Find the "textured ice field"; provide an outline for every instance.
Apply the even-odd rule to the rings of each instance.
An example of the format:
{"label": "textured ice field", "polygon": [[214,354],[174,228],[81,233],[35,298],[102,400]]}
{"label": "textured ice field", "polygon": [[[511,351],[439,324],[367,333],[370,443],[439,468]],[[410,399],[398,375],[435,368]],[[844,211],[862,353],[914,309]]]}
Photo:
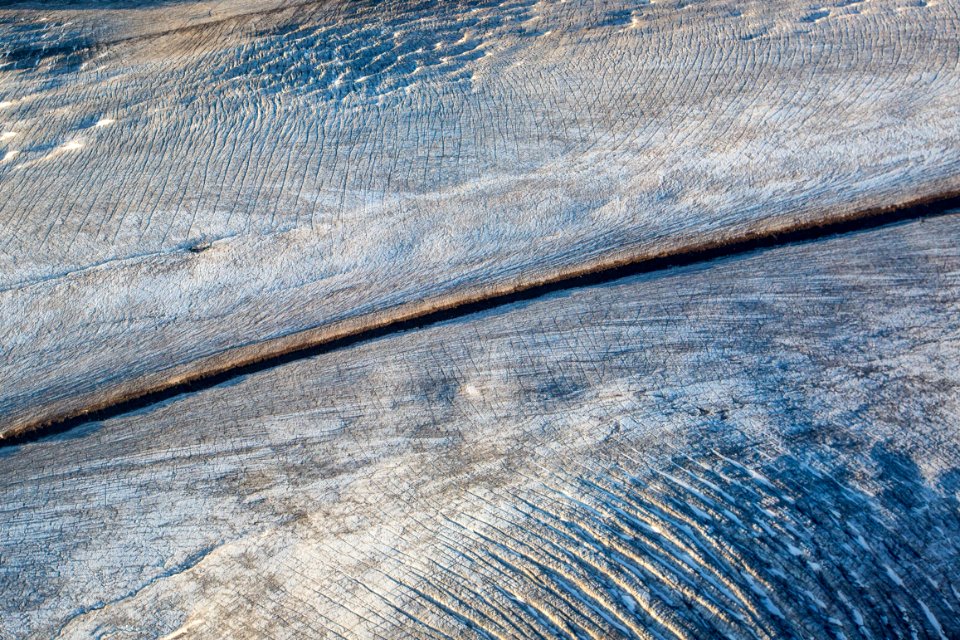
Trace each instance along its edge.
{"label": "textured ice field", "polygon": [[[54,1],[0,5],[0,639],[15,638],[715,638],[960,638],[960,223],[960,112],[960,0],[728,0],[192,1]],[[573,276],[634,263],[630,277],[584,280]],[[558,280],[563,285],[506,301],[497,295]],[[859,224],[803,236],[782,234],[847,220]],[[864,220],[890,208],[909,221],[879,225]],[[252,369],[241,364],[286,353]]]}
{"label": "textured ice field", "polygon": [[883,0],[818,4],[806,2],[474,1],[466,2],[332,2],[18,3],[0,8],[0,340],[0,407],[9,433],[208,372],[409,315],[629,259],[659,255],[893,206],[957,189],[960,95],[956,1]]}
{"label": "textured ice field", "polygon": [[952,638],[960,635],[960,424],[960,368],[960,218],[954,215],[565,292],[303,359],[17,448],[0,450],[0,635],[20,638],[264,637],[433,638]]}

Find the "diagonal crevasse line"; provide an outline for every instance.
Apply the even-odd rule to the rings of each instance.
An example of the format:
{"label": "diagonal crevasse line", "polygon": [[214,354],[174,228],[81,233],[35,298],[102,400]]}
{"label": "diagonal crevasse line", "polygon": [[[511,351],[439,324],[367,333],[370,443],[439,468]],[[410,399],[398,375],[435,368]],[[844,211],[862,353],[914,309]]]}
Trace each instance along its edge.
{"label": "diagonal crevasse line", "polygon": [[[913,220],[948,215],[960,210],[960,191],[952,191],[901,205],[875,208],[829,219],[799,224],[771,231],[745,233],[727,241],[719,240],[652,257],[647,253],[639,257],[617,256],[565,271],[540,280],[516,283],[502,289],[477,293],[471,298],[466,296],[430,306],[423,305],[405,314],[402,307],[394,317],[373,316],[367,325],[332,336],[307,330],[261,343],[254,342],[245,346],[258,348],[252,355],[242,353],[230,361],[228,351],[211,358],[210,368],[181,376],[114,400],[110,399],[60,418],[21,425],[0,436],[0,449],[22,445],[67,432],[86,424],[102,421],[161,403],[170,399],[211,388],[240,377],[391,335],[418,329],[516,303],[543,297],[555,292],[599,285],[641,274],[657,272],[747,254],[761,250],[811,242]],[[278,346],[271,350],[270,343]]]}
{"label": "diagonal crevasse line", "polygon": [[222,540],[214,544],[205,547],[189,555],[186,559],[150,578],[143,584],[116,598],[106,602],[98,602],[78,609],[70,614],[61,624],[58,629],[51,637],[57,640],[62,637],[65,630],[75,621],[84,617],[89,614],[133,599],[149,587],[161,581],[190,571],[202,562],[205,558],[218,549],[228,544]]}

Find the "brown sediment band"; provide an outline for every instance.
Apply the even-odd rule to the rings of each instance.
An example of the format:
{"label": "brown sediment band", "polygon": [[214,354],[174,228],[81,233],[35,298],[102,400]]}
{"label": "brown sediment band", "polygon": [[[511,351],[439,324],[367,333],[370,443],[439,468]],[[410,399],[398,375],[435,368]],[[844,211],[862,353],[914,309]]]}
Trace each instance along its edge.
{"label": "brown sediment band", "polygon": [[183,394],[196,392],[242,376],[360,343],[561,291],[601,284],[632,276],[744,254],[752,251],[806,242],[906,221],[950,214],[960,209],[960,189],[897,204],[856,210],[812,221],[777,220],[750,228],[731,231],[701,243],[682,243],[618,251],[570,268],[557,269],[537,277],[464,290],[454,295],[444,295],[409,303],[276,338],[245,344],[168,370],[154,373],[84,399],[84,408],[49,406],[48,416],[7,426],[0,436],[0,448],[19,445],[70,430],[88,422],[99,421],[153,405]]}

